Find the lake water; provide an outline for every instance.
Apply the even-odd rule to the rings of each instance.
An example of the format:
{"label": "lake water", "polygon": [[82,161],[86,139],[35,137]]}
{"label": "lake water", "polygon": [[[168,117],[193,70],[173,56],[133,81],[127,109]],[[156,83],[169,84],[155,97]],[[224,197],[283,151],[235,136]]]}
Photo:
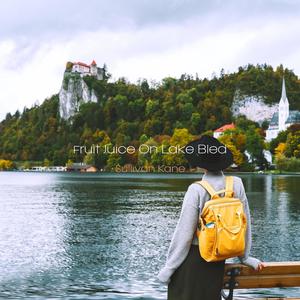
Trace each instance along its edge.
{"label": "lake water", "polygon": [[[0,172],[0,298],[9,299],[166,299],[166,287],[158,282],[155,277],[165,261],[167,251],[179,214],[184,194],[189,184],[202,176],[182,174],[88,174]],[[239,175],[243,180],[247,194],[252,215],[253,241],[252,254],[266,261],[279,261],[300,260],[300,176],[276,175]],[[239,291],[238,293],[245,296],[254,294],[300,296],[300,288],[286,289]]]}

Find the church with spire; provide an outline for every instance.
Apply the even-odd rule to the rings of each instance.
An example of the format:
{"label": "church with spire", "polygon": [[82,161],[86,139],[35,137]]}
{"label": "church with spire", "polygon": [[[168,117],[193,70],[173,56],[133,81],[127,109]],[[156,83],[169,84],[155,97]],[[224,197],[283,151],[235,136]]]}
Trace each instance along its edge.
{"label": "church with spire", "polygon": [[298,111],[289,110],[289,104],[286,92],[285,80],[283,77],[282,86],[282,92],[280,101],[278,107],[278,111],[274,113],[272,117],[268,128],[266,131],[266,141],[270,141],[278,136],[279,132],[282,131],[286,130],[287,128],[293,124],[300,123],[300,112]]}

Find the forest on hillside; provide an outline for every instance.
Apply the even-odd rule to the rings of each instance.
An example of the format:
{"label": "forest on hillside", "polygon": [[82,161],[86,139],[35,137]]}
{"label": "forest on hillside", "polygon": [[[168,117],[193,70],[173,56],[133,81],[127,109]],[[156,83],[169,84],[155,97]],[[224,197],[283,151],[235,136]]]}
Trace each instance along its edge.
{"label": "forest on hillside", "polygon": [[[105,154],[74,154],[73,145],[84,145],[88,148],[92,145],[131,145],[137,148],[141,143],[161,147],[168,147],[175,144],[182,145],[204,133],[212,134],[213,130],[227,123],[234,122],[237,126],[236,132],[225,135],[222,139],[233,151],[237,166],[242,169],[250,169],[255,165],[265,169],[266,163],[262,154],[263,148],[284,156],[299,158],[300,132],[298,126],[294,127],[267,145],[264,141],[264,131],[267,127],[268,123],[258,124],[243,117],[233,117],[230,109],[236,90],[242,96],[262,96],[265,102],[269,104],[278,103],[281,92],[281,82],[284,75],[291,109],[300,110],[300,81],[293,71],[280,66],[275,69],[268,65],[249,65],[238,68],[237,72],[227,74],[222,70],[219,75],[209,79],[201,79],[185,74],[178,78],[167,77],[158,83],[150,83],[146,80],[141,80],[136,83],[132,83],[123,78],[113,82],[109,80],[97,80],[92,77],[84,77],[85,83],[94,90],[98,99],[97,103],[91,102],[82,104],[78,113],[66,121],[59,117],[59,95],[54,95],[43,102],[30,108],[24,108],[22,112],[17,111],[12,116],[9,112],[0,124],[0,159],[29,165],[35,162],[53,165],[63,165],[67,163],[83,161],[101,168],[113,168],[116,164],[155,165],[162,163],[168,165],[188,165],[183,157],[157,154],[150,156],[137,154],[133,155]],[[244,153],[245,149],[253,156],[253,163],[249,165]]]}

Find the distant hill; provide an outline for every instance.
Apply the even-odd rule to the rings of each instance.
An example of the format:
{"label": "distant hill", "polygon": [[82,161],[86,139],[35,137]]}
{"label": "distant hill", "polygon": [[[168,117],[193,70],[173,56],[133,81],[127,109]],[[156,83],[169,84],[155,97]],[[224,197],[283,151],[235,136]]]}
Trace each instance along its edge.
{"label": "distant hill", "polygon": [[[17,111],[14,115],[8,114],[0,124],[0,159],[8,159],[16,161],[41,161],[45,159],[56,165],[65,164],[69,159],[76,160],[72,151],[74,145],[91,144],[105,138],[115,144],[138,145],[142,137],[165,136],[171,136],[176,128],[187,128],[191,134],[198,135],[206,131],[215,129],[226,123],[231,123],[235,118],[231,109],[236,91],[239,90],[239,98],[235,101],[242,101],[246,97],[259,97],[265,104],[277,104],[280,98],[282,77],[284,74],[291,109],[300,110],[300,81],[292,70],[284,69],[281,65],[275,69],[267,65],[249,65],[239,68],[237,72],[226,74],[222,71],[219,76],[209,79],[201,79],[185,74],[178,78],[164,78],[158,85],[151,85],[146,80],[142,80],[137,83],[131,83],[122,78],[113,83],[106,79],[100,80],[94,77],[84,77],[77,81],[73,80],[73,88],[78,91],[76,84],[80,84],[82,89],[88,96],[81,100],[80,91],[77,96],[78,103],[75,110],[64,118],[60,116],[60,102],[58,94],[47,99],[40,105],[29,108],[24,108],[23,112]],[[70,97],[74,96],[69,88]]]}

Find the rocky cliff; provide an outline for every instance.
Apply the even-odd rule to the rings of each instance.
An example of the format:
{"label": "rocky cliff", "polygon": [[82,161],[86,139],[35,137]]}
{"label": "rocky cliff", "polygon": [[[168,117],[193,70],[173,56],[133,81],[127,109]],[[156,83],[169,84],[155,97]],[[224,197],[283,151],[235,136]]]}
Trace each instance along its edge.
{"label": "rocky cliff", "polygon": [[245,96],[240,94],[239,91],[236,91],[231,109],[233,116],[244,115],[249,119],[256,122],[260,123],[265,120],[270,120],[275,112],[278,111],[278,103],[270,105],[265,103],[263,97],[259,95],[253,96]]}
{"label": "rocky cliff", "polygon": [[65,72],[63,81],[62,86],[59,93],[59,107],[60,117],[64,119],[68,119],[72,116],[77,112],[78,112],[79,108],[82,103],[93,102],[97,102],[97,98],[95,93],[93,89],[89,88],[83,78],[78,74],[71,73]]}

